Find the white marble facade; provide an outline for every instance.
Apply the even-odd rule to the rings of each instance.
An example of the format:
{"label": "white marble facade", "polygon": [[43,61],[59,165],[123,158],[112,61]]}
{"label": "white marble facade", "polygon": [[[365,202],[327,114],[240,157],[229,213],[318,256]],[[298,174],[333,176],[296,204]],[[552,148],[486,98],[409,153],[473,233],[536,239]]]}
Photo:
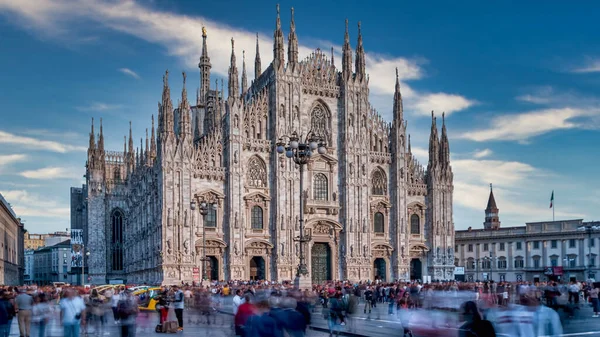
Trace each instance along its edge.
{"label": "white marble facade", "polygon": [[[150,136],[135,149],[131,134],[122,152],[105,152],[102,128],[99,135],[91,131],[87,168],[88,200],[88,247],[94,251],[89,261],[92,283],[122,280],[133,283],[173,283],[194,281],[202,271],[205,250],[208,278],[290,280],[294,278],[300,248],[293,238],[299,235],[298,212],[304,211],[306,228],[313,238],[304,251],[314,283],[324,279],[346,279],[357,280],[422,278],[428,274],[434,279],[454,279],[454,225],[452,219],[453,180],[445,124],[439,136],[436,119],[432,118],[429,162],[426,169],[412,155],[403,115],[400,88],[397,80],[392,123],[385,121],[371,106],[368,99],[369,88],[360,29],[356,52],[352,53],[347,25],[343,50],[342,70],[336,69],[331,56],[319,50],[298,61],[298,45],[293,19],[291,23],[286,58],[282,27],[278,11],[274,38],[274,61],[262,72],[258,44],[255,59],[255,80],[248,86],[244,58],[240,85],[233,39],[227,98],[222,85],[211,89],[208,33],[203,29],[203,46],[199,64],[201,80],[195,105],[189,104],[185,84],[177,107],[173,109],[167,72],[159,105],[156,133],[153,118]],[[304,174],[304,192],[299,189],[299,169],[288,159],[277,155],[273,148],[280,138],[295,131],[302,136],[312,132],[326,140],[328,149],[325,155],[314,155]],[[204,217],[190,206],[192,201],[216,204],[216,210]],[[300,210],[299,192],[306,197],[305,206]],[[202,247],[205,223],[206,246]]]}

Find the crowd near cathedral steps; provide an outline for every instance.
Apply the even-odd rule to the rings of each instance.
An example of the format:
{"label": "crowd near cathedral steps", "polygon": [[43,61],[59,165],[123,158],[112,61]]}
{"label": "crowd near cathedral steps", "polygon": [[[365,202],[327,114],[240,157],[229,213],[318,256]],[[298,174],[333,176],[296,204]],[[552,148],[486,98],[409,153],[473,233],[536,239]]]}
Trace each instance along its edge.
{"label": "crowd near cathedral steps", "polygon": [[[239,71],[234,36],[231,41],[231,58],[226,89],[211,79],[210,43],[228,43],[210,40],[210,31],[202,29],[202,50],[199,59],[199,83],[195,103],[190,101],[187,89],[192,81],[184,73],[182,78],[165,72],[156,118],[152,117],[144,139],[134,139],[131,129],[122,149],[109,150],[104,147],[105,137],[118,137],[92,120],[85,175],[87,181],[79,192],[86,205],[81,228],[86,249],[94,253],[88,256],[89,282],[96,285],[110,282],[178,284],[198,281],[200,271],[210,279],[240,279],[293,280],[302,250],[305,255],[310,278],[315,283],[333,279],[364,280],[420,279],[445,280],[454,279],[453,177],[447,131],[442,113],[441,121],[432,113],[431,130],[409,130],[430,133],[428,164],[424,166],[412,155],[398,75],[396,79],[391,123],[383,119],[369,102],[369,84],[360,25],[354,51],[347,22],[344,35],[341,70],[334,66],[333,54],[317,49],[304,59],[299,59],[293,11],[286,45],[278,8],[273,41],[273,61],[263,69],[257,40],[254,61],[255,80],[248,84],[246,54],[242,52],[242,67]],[[304,173],[304,191],[299,189],[300,173],[293,161],[277,155],[275,148],[279,139],[294,132],[303,136],[312,135],[325,141],[327,151],[323,154],[314,153]],[[301,250],[295,237],[299,236],[299,212],[304,214],[305,227],[311,238]],[[183,81],[182,93],[173,96],[168,84],[175,79]],[[298,203],[301,192],[305,204]]]}

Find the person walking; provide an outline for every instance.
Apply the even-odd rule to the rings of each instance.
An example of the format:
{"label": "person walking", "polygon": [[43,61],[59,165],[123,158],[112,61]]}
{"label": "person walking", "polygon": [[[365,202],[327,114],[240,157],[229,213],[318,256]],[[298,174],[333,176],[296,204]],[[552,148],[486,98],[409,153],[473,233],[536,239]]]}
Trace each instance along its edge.
{"label": "person walking", "polygon": [[19,295],[15,298],[16,307],[16,311],[18,316],[18,322],[20,334],[20,337],[30,337],[33,304],[34,302],[33,297],[27,293],[25,288],[21,288],[19,291]]}
{"label": "person walking", "polygon": [[136,327],[136,320],[137,314],[139,310],[136,298],[132,295],[132,291],[128,289],[124,293],[121,298],[118,304],[117,311],[119,316],[121,328],[121,337],[135,337]]}
{"label": "person walking", "polygon": [[81,321],[85,322],[85,311],[86,307],[82,298],[76,295],[75,290],[71,289],[66,289],[64,293],[65,297],[60,302],[61,315],[60,320],[64,328],[64,337],[80,337]]}
{"label": "person walking", "polygon": [[174,292],[174,302],[173,300],[174,310],[177,318],[178,324],[178,331],[183,331],[183,322],[184,300],[184,294],[183,292],[178,285],[174,285],[176,286],[173,286]]}
{"label": "person walking", "polygon": [[599,295],[600,289],[592,284],[591,288],[588,292],[588,294],[590,298],[593,309],[594,314],[593,317],[599,317],[600,311]]}
{"label": "person walking", "polygon": [[239,307],[244,303],[244,299],[242,296],[242,290],[237,288],[235,296],[233,298],[233,315],[235,316],[237,313]]}
{"label": "person walking", "polygon": [[6,296],[4,289],[0,289],[0,337],[9,337],[10,329],[10,325],[9,325],[11,321],[10,316],[10,309],[11,305]]}

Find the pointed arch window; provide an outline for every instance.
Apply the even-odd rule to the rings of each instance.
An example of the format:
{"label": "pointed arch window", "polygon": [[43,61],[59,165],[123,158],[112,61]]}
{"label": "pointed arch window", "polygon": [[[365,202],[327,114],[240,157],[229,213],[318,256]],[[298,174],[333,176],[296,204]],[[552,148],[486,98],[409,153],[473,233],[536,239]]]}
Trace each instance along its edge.
{"label": "pointed arch window", "polygon": [[313,181],[313,198],[316,200],[328,200],[328,181],[327,177],[323,174],[319,173],[314,176]]}
{"label": "pointed arch window", "polygon": [[420,217],[416,214],[412,214],[410,220],[411,218],[411,234],[420,234]]}
{"label": "pointed arch window", "polygon": [[123,213],[119,210],[114,210],[111,216],[111,252],[112,256],[111,260],[112,264],[111,266],[113,271],[123,271],[123,232],[124,218]]}
{"label": "pointed arch window", "polygon": [[258,157],[254,156],[249,160],[248,165],[247,182],[249,187],[263,188],[267,187],[267,177],[266,166],[264,162]]}
{"label": "pointed arch window", "polygon": [[387,193],[387,184],[385,176],[385,174],[381,169],[377,169],[373,172],[372,179],[372,194],[375,195],[386,195]]}
{"label": "pointed arch window", "polygon": [[377,212],[374,216],[374,232],[377,233],[384,233],[384,217],[382,213],[381,212]]}
{"label": "pointed arch window", "polygon": [[259,206],[255,206],[252,208],[251,215],[251,225],[252,229],[263,229],[263,209]]}
{"label": "pointed arch window", "polygon": [[313,109],[311,113],[311,131],[315,136],[323,139],[329,142],[329,116],[328,112],[323,105],[317,104]]}

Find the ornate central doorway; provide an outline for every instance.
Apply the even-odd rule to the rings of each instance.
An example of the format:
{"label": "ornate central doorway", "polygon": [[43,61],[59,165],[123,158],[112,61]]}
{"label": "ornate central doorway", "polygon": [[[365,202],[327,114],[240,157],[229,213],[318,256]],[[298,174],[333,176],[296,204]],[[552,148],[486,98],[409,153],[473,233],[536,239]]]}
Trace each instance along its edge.
{"label": "ornate central doorway", "polygon": [[255,256],[250,261],[250,279],[253,280],[265,280],[266,276],[265,271],[265,261],[263,257]]}
{"label": "ornate central doorway", "polygon": [[312,280],[313,284],[320,284],[324,282],[332,279],[331,264],[331,250],[328,244],[324,243],[314,243],[311,250],[311,270]]}
{"label": "ornate central doorway", "polygon": [[410,272],[411,280],[422,280],[422,264],[421,260],[417,258],[413,258],[411,261],[410,266]]}
{"label": "ornate central doorway", "polygon": [[386,261],[382,258],[378,258],[374,260],[375,280],[387,281],[386,280]]}
{"label": "ornate central doorway", "polygon": [[209,280],[218,280],[219,278],[219,267],[217,258],[214,256],[207,256],[206,267],[206,276],[207,276]]}

